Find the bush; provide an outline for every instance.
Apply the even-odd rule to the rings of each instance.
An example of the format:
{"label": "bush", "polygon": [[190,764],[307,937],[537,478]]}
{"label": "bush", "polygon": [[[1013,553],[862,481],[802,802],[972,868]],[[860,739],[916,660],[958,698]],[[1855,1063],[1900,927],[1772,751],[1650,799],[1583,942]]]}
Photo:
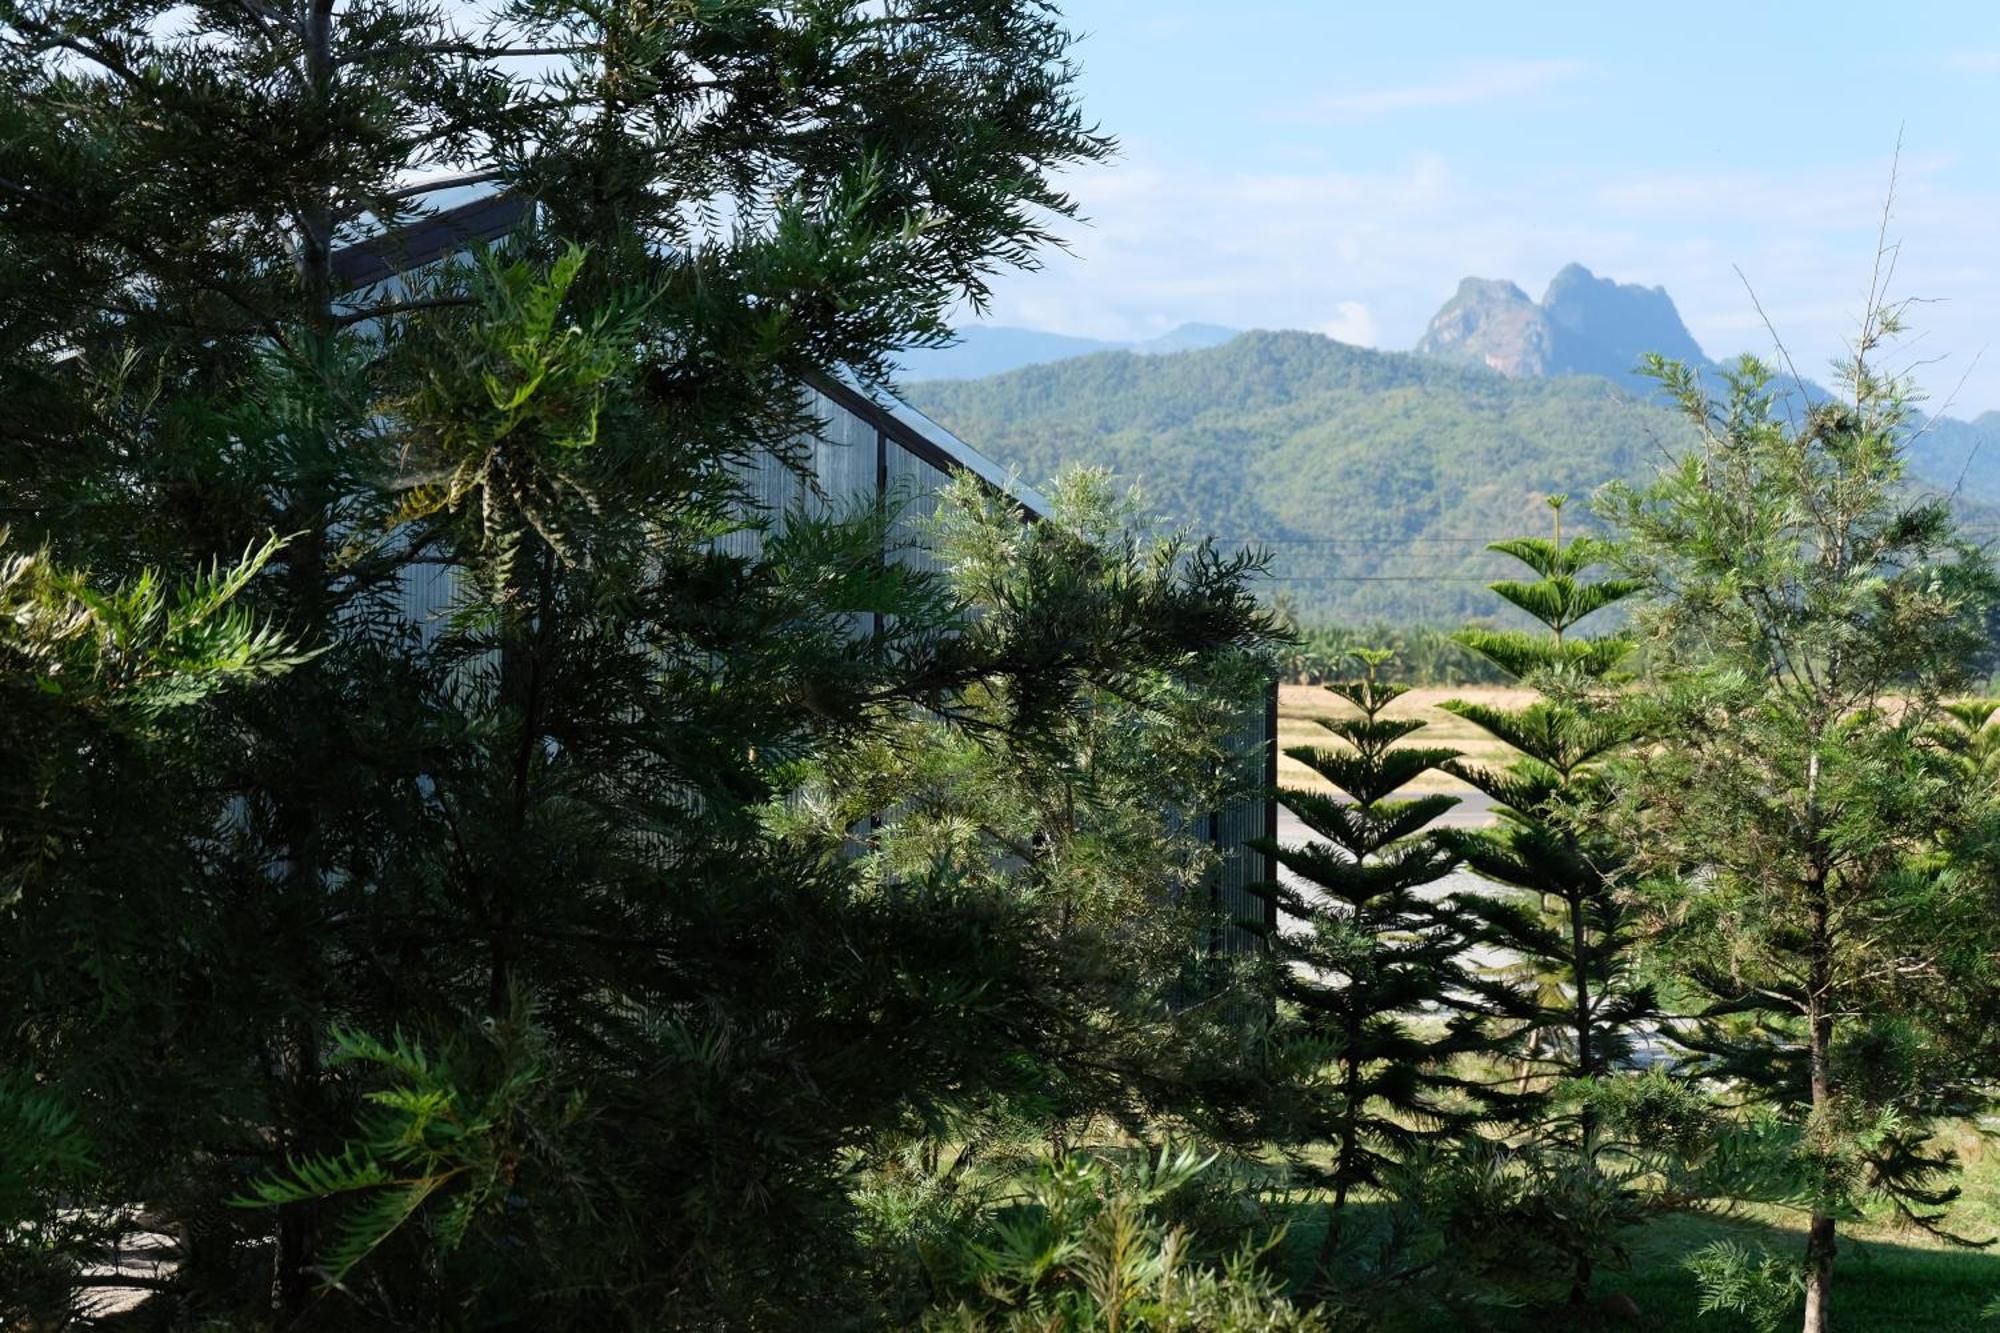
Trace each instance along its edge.
{"label": "bush", "polygon": [[1795,1311],[1804,1292],[1804,1273],[1797,1263],[1784,1261],[1759,1247],[1752,1248],[1719,1239],[1690,1256],[1683,1262],[1701,1288],[1700,1313],[1731,1312],[1738,1314],[1758,1333],[1775,1333]]}
{"label": "bush", "polygon": [[1280,666],[1282,680],[1297,684],[1319,684],[1353,674],[1351,655],[1358,647],[1380,648],[1391,653],[1394,666],[1384,673],[1415,686],[1501,684],[1510,680],[1491,663],[1457,644],[1446,629],[1422,625],[1399,626],[1383,624],[1357,626],[1320,624],[1295,628],[1295,641],[1282,651]]}
{"label": "bush", "polygon": [[932,1333],[1122,1330],[1138,1333],[1196,1330],[1206,1333],[1311,1333],[1333,1327],[1322,1313],[1292,1305],[1260,1262],[1278,1238],[1242,1246],[1218,1262],[1203,1262],[1195,1234],[1161,1217],[1213,1162],[1182,1150],[1135,1167],[1121,1167],[1078,1153],[1043,1163],[1026,1182],[1022,1195],[995,1210],[962,1254],[958,1298],[932,1311],[923,1326]]}

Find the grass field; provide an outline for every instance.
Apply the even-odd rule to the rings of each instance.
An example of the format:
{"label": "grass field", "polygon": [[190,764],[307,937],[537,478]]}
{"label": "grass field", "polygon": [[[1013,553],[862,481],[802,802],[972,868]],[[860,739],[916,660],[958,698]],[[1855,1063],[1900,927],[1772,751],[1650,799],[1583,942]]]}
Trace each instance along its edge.
{"label": "grass field", "polygon": [[[1874,1226],[1843,1237],[1837,1266],[1833,1309],[1836,1327],[1846,1333],[1992,1333],[2000,1322],[1982,1318],[1981,1310],[2000,1293],[2000,1254],[1955,1248]],[[1625,1293],[1641,1315],[1609,1326],[1666,1333],[1743,1333],[1749,1327],[1741,1317],[1728,1313],[1699,1314],[1697,1285],[1681,1261],[1714,1240],[1730,1239],[1752,1247],[1761,1245],[1789,1259],[1804,1250],[1802,1227],[1752,1216],[1683,1216],[1659,1219],[1633,1237],[1630,1269],[1603,1274],[1594,1287],[1596,1294]],[[1507,1333],[1531,1333],[1591,1324],[1560,1309],[1501,1312],[1494,1325]],[[1301,1269],[1306,1268],[1319,1238],[1320,1225],[1302,1218],[1287,1237]],[[1458,1333],[1459,1323],[1439,1322],[1429,1333]]]}
{"label": "grass field", "polygon": [[[1531,691],[1497,686],[1412,689],[1388,708],[1387,717],[1421,717],[1428,725],[1402,743],[1409,746],[1450,748],[1462,752],[1475,763],[1504,764],[1511,751],[1479,728],[1439,708],[1438,704],[1454,698],[1506,707],[1521,706],[1536,697]],[[1304,745],[1340,745],[1339,741],[1317,724],[1315,718],[1354,715],[1352,707],[1324,687],[1284,685],[1280,688],[1278,734],[1281,749]],[[1281,785],[1326,791],[1328,785],[1307,767],[1288,756],[1280,756],[1279,777]],[[1465,785],[1451,776],[1432,771],[1412,783],[1408,791],[1465,791]]]}
{"label": "grass field", "polygon": [[[2000,1320],[1982,1318],[1982,1309],[2000,1295],[2000,1251],[1956,1247],[1886,1219],[1842,1229],[1834,1292],[1834,1327],[1845,1333],[2000,1333]],[[1698,1290],[1682,1260],[1715,1240],[1728,1239],[1752,1247],[1760,1245],[1785,1258],[1796,1258],[1804,1249],[1803,1218],[1777,1210],[1753,1209],[1727,1215],[1685,1215],[1660,1218],[1630,1235],[1630,1268],[1601,1274],[1594,1291],[1600,1296],[1622,1291],[1639,1308],[1641,1319],[1606,1326],[1671,1333],[1742,1333],[1749,1325],[1733,1314],[1698,1314]],[[1966,1161],[1963,1198],[1952,1208],[1952,1229],[1978,1240],[2000,1235],[2000,1143],[1990,1145],[1968,1128],[1954,1137]],[[1324,1228],[1324,1213],[1300,1210],[1285,1238],[1288,1266],[1296,1282],[1305,1280]],[[1525,1310],[1503,1314],[1496,1326],[1508,1333],[1534,1333],[1577,1326],[1565,1310]],[[1459,1325],[1447,1322],[1426,1333],[1456,1333]]]}

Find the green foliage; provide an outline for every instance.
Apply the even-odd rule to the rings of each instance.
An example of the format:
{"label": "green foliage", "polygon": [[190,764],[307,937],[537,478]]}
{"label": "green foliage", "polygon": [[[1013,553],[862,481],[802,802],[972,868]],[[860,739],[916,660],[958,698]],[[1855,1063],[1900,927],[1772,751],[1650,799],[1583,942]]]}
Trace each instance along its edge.
{"label": "green foliage", "polygon": [[512,567],[506,557],[530,530],[568,559],[570,511],[603,507],[602,489],[610,479],[594,451],[608,398],[618,390],[652,293],[627,293],[592,310],[586,327],[564,305],[587,260],[586,250],[570,244],[544,272],[521,258],[503,262],[488,256],[467,274],[444,270],[420,290],[469,296],[482,314],[475,320],[413,328],[398,341],[397,353],[422,367],[410,389],[384,404],[409,427],[402,500],[389,521],[400,524],[460,512],[474,525],[480,546],[502,553],[494,573],[504,579]]}
{"label": "green foliage", "polygon": [[10,532],[0,527],[0,655],[6,685],[64,699],[70,708],[110,707],[141,718],[198,702],[235,682],[277,674],[308,659],[278,628],[260,620],[240,596],[283,546],[272,538],[228,566],[217,561],[183,581],[173,582],[148,569],[113,587],[98,586],[85,576],[55,566],[48,552],[9,552]]}
{"label": "green foliage", "polygon": [[1604,684],[1631,647],[1622,633],[1587,640],[1576,635],[1578,624],[1636,592],[1632,581],[1586,577],[1614,551],[1599,538],[1563,539],[1561,520],[1566,497],[1550,496],[1554,535],[1497,543],[1493,549],[1518,559],[1540,578],[1494,584],[1494,592],[1543,625],[1541,634],[1468,629],[1454,637],[1515,680],[1542,690],[1543,697],[1516,709],[1455,701],[1442,705],[1508,744],[1516,755],[1502,771],[1454,761],[1448,768],[1494,798],[1500,821],[1493,829],[1447,831],[1440,837],[1472,870],[1504,891],[1457,895],[1484,940],[1510,959],[1494,971],[1501,986],[1493,1009],[1518,1070],[1522,1123],[1530,1132],[1527,1173],[1564,1196],[1546,1204],[1566,1224],[1543,1231],[1572,1274],[1571,1299],[1582,1300],[1596,1264],[1622,1254],[1620,1231],[1641,1220],[1646,1208],[1635,1195],[1654,1147],[1647,1138],[1607,1138],[1601,1109],[1632,1061],[1642,1030],[1659,1015],[1654,991],[1634,975],[1634,918],[1619,893],[1626,852],[1606,825],[1606,792],[1597,772],[1603,760],[1631,739],[1631,731],[1604,694]]}
{"label": "green foliage", "polygon": [[2000,729],[1991,725],[1995,713],[2000,711],[2000,699],[1972,698],[1945,702],[1929,739],[1948,756],[1966,781],[1986,786],[2000,775]]}
{"label": "green foliage", "polygon": [[229,566],[217,562],[176,584],[148,569],[111,588],[55,564],[47,551],[11,551],[9,531],[0,527],[0,756],[0,903],[59,872],[57,861],[84,851],[74,823],[113,775],[94,772],[95,766],[138,747],[159,754],[176,740],[170,715],[203,702],[233,684],[277,676],[311,657],[245,605],[242,594],[282,545],[270,540]]}
{"label": "green foliage", "polygon": [[1551,1307],[1574,1295],[1574,1265],[1577,1254],[1586,1254],[1604,1268],[1623,1268],[1629,1259],[1620,1241],[1646,1214],[1640,1191],[1648,1166],[1628,1161],[1594,1162],[1532,1142],[1511,1145],[1470,1136],[1418,1155],[1389,1178],[1397,1245],[1390,1265],[1376,1258],[1376,1270],[1406,1288],[1419,1277],[1423,1303],[1458,1312],[1469,1324],[1481,1309]]}
{"label": "green foliage", "polygon": [[[1486,543],[1538,527],[1549,494],[1591,495],[1613,480],[1641,485],[1663,449],[1673,455],[1692,445],[1696,433],[1668,399],[1587,374],[1517,378],[1412,353],[1358,348],[1305,332],[1249,332],[1220,347],[1165,356],[1108,351],[976,380],[926,382],[908,389],[914,404],[1003,462],[1039,477],[1068,461],[1107,468],[1140,485],[1170,519],[1232,539],[1269,543],[1276,575],[1306,624],[1458,625],[1491,612],[1486,585],[1498,571]],[[1940,455],[1966,452],[1978,431],[1942,418],[1918,445],[1932,460],[1908,493],[1952,497],[1958,513],[1986,528],[1996,513],[1986,454],[1974,454],[1973,473],[1984,487],[1955,487],[1966,469]]]}
{"label": "green foliage", "polygon": [[1321,841],[1295,846],[1265,840],[1257,844],[1311,887],[1268,884],[1281,915],[1304,926],[1270,940],[1282,1010],[1270,1040],[1277,1093],[1272,1134],[1285,1145],[1326,1145],[1328,1164],[1300,1163],[1305,1177],[1332,1190],[1334,1212],[1316,1269],[1315,1284],[1328,1283],[1341,1246],[1342,1212],[1353,1189],[1375,1184],[1419,1143],[1475,1118],[1480,1091],[1449,1069],[1453,1056],[1482,1048],[1486,1040],[1471,1017],[1447,1015],[1480,988],[1464,964],[1468,927],[1454,907],[1419,894],[1451,872],[1458,860],[1426,826],[1457,802],[1450,796],[1395,797],[1414,777],[1453,758],[1451,750],[1399,744],[1425,724],[1383,715],[1404,689],[1379,679],[1386,652],[1357,653],[1361,674],[1329,688],[1353,706],[1353,715],[1317,719],[1343,746],[1295,746],[1286,751],[1341,790],[1345,801],[1305,790],[1286,790],[1281,799]]}
{"label": "green foliage", "polygon": [[[11,930],[53,903],[75,913],[95,894],[109,899],[157,874],[163,833],[196,831],[173,819],[171,782],[180,748],[198,733],[199,707],[234,686],[274,678],[310,657],[243,606],[243,594],[281,545],[270,541],[231,566],[217,562],[176,584],[147,569],[111,587],[55,564],[46,551],[15,552],[0,528],[0,922]],[[79,1262],[119,1234],[121,1198],[107,1188],[104,1147],[86,1115],[90,1088],[54,1045],[9,1052],[0,1072],[0,1321],[62,1321],[74,1313]],[[70,920],[53,932],[35,931],[26,950],[17,934],[7,954],[22,983],[47,996],[62,989],[54,978],[32,974],[52,957],[76,969],[71,942],[91,924]],[[116,1006],[125,988],[143,985],[145,959],[79,961],[98,1013]],[[89,1030],[81,1010],[43,1009],[59,1033]]]}
{"label": "green foliage", "polygon": [[16,1224],[51,1193],[47,1180],[75,1180],[87,1173],[92,1161],[89,1145],[74,1111],[30,1078],[16,1075],[0,1080],[0,1215]]}
{"label": "green foliage", "polygon": [[1614,487],[1605,506],[1627,540],[1624,569],[1653,595],[1637,626],[1651,666],[1637,721],[1653,742],[1622,761],[1626,836],[1636,855],[1661,954],[1698,1014],[1676,1033],[1691,1053],[1683,1068],[1775,1110],[1798,1136],[1797,1159],[1809,1168],[1808,1322],[1827,1318],[1836,1222],[1868,1195],[1883,1197],[1916,1224],[1937,1227],[1951,1161],[1927,1147],[1927,1121],[1971,1106],[1982,1042],[1958,1026],[1967,996],[1991,993],[1992,883],[1972,858],[1943,854],[1978,842],[1990,807],[1986,784],[1966,781],[1962,755],[1932,740],[1938,726],[1959,723],[1943,702],[1978,676],[1996,583],[1987,557],[1959,539],[1943,503],[1911,499],[1901,487],[1910,414],[1906,386],[1875,373],[1871,359],[1898,327],[1895,307],[1869,310],[1841,398],[1786,411],[1772,370],[1747,359],[1725,374],[1728,398],[1716,404],[1686,367],[1654,367],[1702,438],[1646,491]]}
{"label": "green foliage", "polygon": [[1704,1315],[1721,1312],[1735,1313],[1757,1333],[1773,1333],[1795,1314],[1804,1289],[1804,1276],[1796,1262],[1785,1261],[1760,1248],[1754,1249],[1728,1240],[1717,1240],[1688,1257],[1683,1264],[1694,1274],[1701,1291],[1699,1312]]}
{"label": "green foliage", "polygon": [[[1069,468],[1055,478],[1049,520],[1024,526],[970,481],[962,481],[943,515],[936,550],[961,601],[973,611],[959,651],[1008,664],[1013,673],[997,700],[1015,727],[1032,732],[1065,728],[1089,700],[1068,700],[1048,687],[1084,667],[1103,671],[1108,691],[1155,725],[1167,709],[1178,709],[1182,724],[1195,724],[1194,698],[1234,690],[1238,706],[1250,704],[1268,671],[1262,655],[1276,635],[1276,625],[1247,588],[1261,563],[1248,551],[1226,552],[1206,538],[1196,543],[1180,532],[1153,533],[1103,473]],[[1223,757],[1217,726],[1191,734],[1194,762],[1212,771]],[[1130,661],[1154,667],[1150,677],[1118,673]],[[1076,755],[1089,747],[1059,734],[1057,748]],[[1187,644],[1201,644],[1206,656],[1186,651]]]}
{"label": "green foliage", "polygon": [[[1541,672],[1558,671],[1593,679],[1609,675],[1630,652],[1629,644],[1614,638],[1574,640],[1553,645],[1546,635],[1517,630],[1495,630],[1472,626],[1453,635],[1457,643],[1493,664],[1508,677],[1524,680]],[[1572,608],[1553,597],[1539,609],[1558,615]],[[1524,606],[1533,615],[1536,611]]]}
{"label": "green foliage", "polygon": [[62,1319],[72,1311],[70,1278],[75,1272],[77,1256],[102,1240],[105,1228],[98,1219],[79,1211],[78,1203],[92,1196],[91,1185],[97,1164],[77,1111],[32,1076],[0,1070],[0,1320]]}
{"label": "green foliage", "polygon": [[1606,1131],[1639,1151],[1663,1155],[1669,1163],[1687,1163],[1716,1144],[1717,1108],[1702,1087],[1677,1078],[1658,1065],[1614,1077],[1569,1079],[1556,1088],[1557,1104],[1591,1111]]}
{"label": "green foliage", "polygon": [[1280,677],[1294,684],[1322,684],[1349,675],[1351,655],[1358,649],[1377,647],[1391,651],[1395,677],[1416,686],[1489,684],[1502,682],[1507,678],[1486,660],[1465,649],[1451,632],[1427,626],[1376,624],[1356,626],[1315,624],[1302,627],[1296,623],[1296,600],[1281,590],[1275,604],[1295,636],[1279,653]]}
{"label": "green foliage", "polygon": [[[1207,890],[1229,869],[1201,831],[1202,816],[1262,787],[1261,765],[1241,744],[1246,722],[1261,730],[1272,623],[1246,592],[1247,562],[1145,527],[1101,475],[1077,471],[1054,480],[1048,515],[1029,525],[980,484],[964,479],[949,489],[931,528],[933,549],[964,624],[947,645],[953,660],[991,664],[976,686],[933,699],[929,708],[886,719],[859,742],[798,766],[798,784],[766,813],[770,828],[802,848],[837,851],[866,894],[884,901],[961,905],[998,937],[1015,939],[1034,975],[1038,1037],[997,1082],[934,1109],[961,1134],[988,1135],[1030,1111],[1057,1125],[1080,1125],[1109,1109],[1127,1121],[1170,1115],[1200,1121],[1222,1134],[1242,1120],[1244,1017],[1256,1007],[1252,981],[1206,947],[1226,925]],[[1088,1060],[1051,1059],[1060,1051],[1089,1051]],[[908,1145],[892,1135],[874,1158]]]}
{"label": "green foliage", "polygon": [[991,1214],[981,1237],[968,1248],[958,1283],[972,1293],[926,1317],[926,1330],[980,1333],[1014,1330],[1092,1331],[1253,1333],[1327,1329],[1326,1320],[1285,1300],[1273,1278],[1259,1266],[1263,1247],[1241,1249],[1213,1267],[1198,1261],[1196,1238],[1158,1217],[1165,1200],[1188,1187],[1209,1164],[1189,1151],[1162,1150],[1156,1160],[1120,1169],[1078,1153],[1044,1163],[1024,1184],[1022,1194]]}
{"label": "green foliage", "polygon": [[[31,595],[57,656],[1,662],[5,871],[31,866],[0,925],[0,1068],[36,1070],[92,1144],[87,1206],[143,1204],[186,1242],[157,1313],[258,1327],[822,1327],[866,1320],[909,1296],[871,1290],[855,1182],[883,1153],[1022,1102],[1085,1116],[1191,1102],[1174,1059],[1153,1079],[1092,1068],[1099,1020],[1159,1033],[1163,973],[1192,972],[1193,941],[1133,905],[1207,873],[1159,817],[1242,785],[1205,715],[1255,670],[1270,628],[1243,585],[1254,561],[1072,525],[1022,547],[980,620],[929,559],[912,513],[826,504],[801,475],[825,428],[811,381],[880,382],[901,347],[934,343],[1001,269],[1029,266],[1072,205],[1059,176],[1110,151],[1076,107],[1067,29],[1037,0],[567,4],[0,4],[0,508],[53,568],[93,571],[84,596]],[[359,288],[340,249],[424,219],[465,184],[531,205],[490,251]],[[944,813],[856,857],[850,827],[784,821],[818,778],[894,749],[866,809],[884,819],[934,794],[979,826],[949,857],[920,854]],[[1101,747],[1068,785],[1077,812],[1033,808],[1030,785],[1081,739]],[[998,836],[1065,831],[1044,872],[1024,870]],[[84,684],[115,679],[132,715],[99,719]]]}
{"label": "green foliage", "polygon": [[358,1064],[384,1082],[363,1095],[358,1139],[338,1154],[296,1159],[281,1173],[255,1182],[240,1206],[265,1208],[352,1196],[355,1201],[330,1227],[320,1261],[326,1282],[340,1287],[360,1263],[407,1225],[422,1222],[432,1255],[447,1260],[474,1227],[501,1210],[524,1170],[583,1113],[583,1098],[574,1092],[553,1107],[544,1105],[553,1094],[535,1046],[546,1039],[525,1017],[514,1016],[493,1028],[483,1051],[452,1051],[439,1060],[399,1033],[387,1042],[351,1031],[335,1030],[329,1068]]}

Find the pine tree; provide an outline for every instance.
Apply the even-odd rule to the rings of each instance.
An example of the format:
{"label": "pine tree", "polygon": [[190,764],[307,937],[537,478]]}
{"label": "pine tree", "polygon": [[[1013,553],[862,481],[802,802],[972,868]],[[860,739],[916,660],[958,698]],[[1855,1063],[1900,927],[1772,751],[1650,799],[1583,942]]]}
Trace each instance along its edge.
{"label": "pine tree", "polygon": [[[179,582],[276,534],[286,539],[240,602],[316,654],[265,688],[220,696],[170,782],[127,812],[151,831],[92,849],[154,853],[144,875],[92,874],[9,914],[0,941],[1,1064],[73,1086],[97,1162],[93,1198],[152,1206],[187,1238],[163,1302],[242,1325],[534,1322],[551,1328],[812,1324],[867,1306],[853,1249],[850,1164],[888,1127],[921,1123],[943,1100],[1087,1056],[1045,1012],[1035,906],[876,890],[832,849],[774,838],[769,825],[807,765],[925,708],[975,726],[974,694],[1026,700],[1005,722],[1019,745],[1057,744],[1071,699],[1259,636],[1235,574],[1177,586],[1173,623],[1110,624],[1073,600],[1038,594],[1007,641],[954,632],[961,605],[935,578],[881,556],[895,514],[756,515],[745,465],[795,463],[814,429],[800,386],[813,375],[879,381],[898,347],[935,342],[1000,268],[1029,265],[1073,206],[1054,180],[1110,146],[1080,118],[1062,23],[1036,0],[443,5],[321,0],[0,0],[0,500],[21,538],[114,584],[152,566]],[[448,189],[498,189],[532,206],[519,233],[464,261],[366,289],[343,279],[339,247],[427,216]],[[419,624],[409,609],[442,584],[451,603]]]}
{"label": "pine tree", "polygon": [[1296,787],[1283,790],[1282,801],[1319,840],[1305,845],[1259,844],[1307,886],[1270,885],[1282,918],[1304,929],[1281,929],[1271,940],[1282,1008],[1273,1043],[1274,1080],[1298,1100],[1277,1135],[1287,1142],[1326,1145],[1330,1162],[1304,1168],[1307,1178],[1332,1192],[1329,1225],[1316,1262],[1315,1285],[1326,1286],[1341,1252],[1347,1204],[1356,1189],[1375,1185],[1421,1142],[1467,1122],[1469,1083],[1449,1068],[1454,1056],[1482,1048],[1485,1039],[1472,1015],[1453,1012],[1473,985],[1465,966],[1466,924],[1451,905],[1420,893],[1452,872],[1458,858],[1428,826],[1459,802],[1450,794],[1397,795],[1417,777],[1458,757],[1449,749],[1398,744],[1426,726],[1420,719],[1383,716],[1405,689],[1379,678],[1388,653],[1367,649],[1355,654],[1361,672],[1327,688],[1354,708],[1355,714],[1315,719],[1343,745],[1290,747],[1285,751],[1343,794],[1342,798]]}
{"label": "pine tree", "polygon": [[[1610,552],[1599,538],[1563,538],[1561,519],[1565,495],[1548,498],[1555,523],[1552,537],[1501,541],[1490,548],[1525,564],[1537,578],[1489,585],[1500,597],[1546,627],[1546,635],[1471,627],[1454,637],[1517,681],[1541,688],[1543,696],[1520,708],[1451,700],[1441,705],[1508,744],[1515,757],[1502,769],[1453,760],[1448,768],[1493,798],[1499,822],[1495,829],[1443,831],[1440,838],[1478,875],[1515,892],[1456,895],[1459,906],[1478,923],[1483,940],[1512,958],[1502,974],[1519,988],[1519,997],[1504,1006],[1525,1087],[1534,1078],[1545,1095],[1561,1080],[1602,1079],[1628,1064],[1644,1025],[1658,1014],[1654,991],[1633,977],[1636,915],[1619,896],[1625,857],[1604,816],[1607,799],[1599,765],[1630,736],[1615,701],[1593,696],[1631,649],[1623,632],[1585,639],[1574,635],[1580,622],[1632,595],[1639,585],[1620,578],[1585,578]],[[1599,1124],[1588,1098],[1570,1114],[1549,1106],[1545,1096],[1533,1103],[1538,1145],[1574,1158],[1586,1179],[1598,1180]],[[1573,1234],[1571,1301],[1585,1299],[1597,1254],[1613,1241],[1588,1229]]]}
{"label": "pine tree", "polygon": [[0,1069],[0,1325],[55,1326],[71,1313],[79,1258],[118,1237],[119,1179],[102,1168],[101,1113],[94,1107],[107,1024],[127,1016],[186,943],[174,893],[220,813],[201,788],[221,695],[267,682],[311,655],[244,611],[237,599],[276,551],[272,544],[178,586],[147,572],[110,584],[52,563],[46,551],[18,550],[0,527],[0,923],[0,949],[9,963],[10,1013],[49,1025],[30,1051],[10,1050]]}
{"label": "pine tree", "polygon": [[1747,358],[1726,374],[1727,398],[1715,403],[1694,370],[1657,361],[1654,368],[1701,435],[1646,489],[1614,489],[1608,506],[1625,542],[1624,570],[1652,595],[1639,623],[1650,669],[1639,695],[1649,742],[1622,759],[1632,853],[1648,872],[1657,948],[1702,1009],[1679,1035],[1694,1048],[1691,1070],[1766,1108],[1789,1133],[1799,1203],[1810,1216],[1803,1266],[1807,1333],[1829,1327],[1838,1223],[1865,1193],[1888,1201],[1916,1224],[1939,1227],[1953,1159],[1929,1144],[1929,1119],[1964,1112],[1975,1077],[1961,1025],[1965,993],[1988,993],[1982,974],[1994,952],[1992,878],[1977,859],[1942,854],[1986,818],[1988,796],[1929,738],[1947,699],[1973,680],[1997,588],[1988,556],[1961,540],[1944,501],[1911,497],[1903,487],[1903,442],[1911,426],[1908,385],[1875,370],[1885,340],[1898,332],[1900,308],[1875,302],[1865,313],[1837,398],[1787,403],[1772,369]]}

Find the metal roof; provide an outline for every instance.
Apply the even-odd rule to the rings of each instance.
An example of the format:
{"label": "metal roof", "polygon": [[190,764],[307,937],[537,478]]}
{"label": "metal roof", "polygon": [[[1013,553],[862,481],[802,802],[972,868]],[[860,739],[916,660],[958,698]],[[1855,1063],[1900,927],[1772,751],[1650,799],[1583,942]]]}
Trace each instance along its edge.
{"label": "metal roof", "polygon": [[814,377],[810,385],[871,424],[906,450],[943,471],[970,473],[1015,502],[1036,519],[1048,515],[1049,503],[1038,491],[900,398],[880,390],[869,392],[846,380],[833,381]]}
{"label": "metal roof", "polygon": [[369,286],[431,263],[476,244],[496,241],[517,229],[533,207],[525,197],[496,193],[448,210],[436,212],[406,226],[372,236],[336,251],[332,259],[333,272],[342,280],[356,287]]}
{"label": "metal roof", "polygon": [[[521,196],[497,192],[339,249],[332,259],[337,277],[355,287],[367,287],[439,260],[475,244],[496,241],[517,229],[531,212],[532,202]],[[866,391],[848,380],[812,376],[810,385],[870,422],[889,439],[943,471],[970,473],[1021,505],[1031,516],[1040,517],[1049,512],[1046,499],[992,460],[913,407],[883,390]]]}

